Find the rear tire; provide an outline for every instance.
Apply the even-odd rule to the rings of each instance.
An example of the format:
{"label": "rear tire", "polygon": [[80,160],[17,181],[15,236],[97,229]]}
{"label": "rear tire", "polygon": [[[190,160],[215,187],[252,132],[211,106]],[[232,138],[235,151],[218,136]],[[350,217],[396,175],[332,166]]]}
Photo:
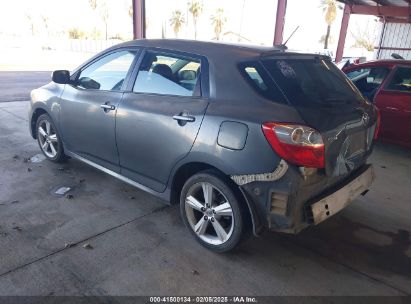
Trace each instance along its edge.
{"label": "rear tire", "polygon": [[221,253],[231,251],[239,244],[243,237],[246,229],[244,212],[240,203],[228,183],[216,172],[208,170],[196,174],[189,178],[185,183],[182,189],[180,197],[180,213],[185,224],[197,241],[205,247],[213,251]]}
{"label": "rear tire", "polygon": [[60,137],[59,133],[54,123],[51,118],[48,114],[43,114],[38,117],[36,124],[36,130],[37,140],[40,148],[43,153],[48,160],[58,163],[63,162],[66,160],[62,143]]}

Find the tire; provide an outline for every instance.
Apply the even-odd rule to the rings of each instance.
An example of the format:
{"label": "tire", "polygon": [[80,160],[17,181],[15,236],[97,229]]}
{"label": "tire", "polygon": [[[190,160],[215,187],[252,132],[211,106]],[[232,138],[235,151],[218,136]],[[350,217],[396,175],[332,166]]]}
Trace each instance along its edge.
{"label": "tire", "polygon": [[38,117],[36,124],[36,135],[39,146],[42,152],[48,160],[56,163],[60,163],[66,161],[66,157],[64,153],[63,146],[61,140],[60,135],[54,123],[51,118],[48,114],[43,114]]}
{"label": "tire", "polygon": [[[180,212],[185,225],[200,244],[213,251],[221,253],[233,250],[240,242],[245,234],[246,229],[245,218],[245,213],[242,206],[228,183],[225,179],[216,172],[208,170],[196,174],[189,178],[185,183],[182,189],[180,197]],[[212,193],[211,197],[205,193],[210,193],[210,188]]]}

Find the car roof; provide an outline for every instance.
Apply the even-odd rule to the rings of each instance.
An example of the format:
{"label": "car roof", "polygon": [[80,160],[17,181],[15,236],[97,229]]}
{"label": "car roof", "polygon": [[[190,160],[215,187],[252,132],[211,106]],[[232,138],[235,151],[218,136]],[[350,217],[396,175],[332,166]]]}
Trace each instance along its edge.
{"label": "car roof", "polygon": [[[286,48],[275,46],[248,45],[223,42],[205,41],[178,39],[137,39],[120,44],[113,47],[124,47],[137,46],[151,48],[163,48],[171,50],[190,53],[209,57],[230,55],[240,57],[267,56],[273,54],[285,54],[290,55],[294,54],[299,55],[305,55],[302,53],[286,50]],[[323,57],[327,57],[327,56],[315,54],[305,54],[308,55],[313,55]]]}

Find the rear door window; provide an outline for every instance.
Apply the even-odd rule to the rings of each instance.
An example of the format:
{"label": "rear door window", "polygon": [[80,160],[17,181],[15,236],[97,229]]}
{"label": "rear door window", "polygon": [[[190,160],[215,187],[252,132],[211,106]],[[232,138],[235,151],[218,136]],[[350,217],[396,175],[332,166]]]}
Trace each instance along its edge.
{"label": "rear door window", "polygon": [[329,60],[319,58],[297,59],[274,59],[268,58],[262,60],[264,65],[276,83],[281,89],[289,101],[294,105],[308,107],[347,105],[347,104],[356,105],[363,101],[361,94],[339,69]]}
{"label": "rear door window", "polygon": [[411,92],[411,68],[407,67],[398,67],[394,72],[394,74],[392,78],[387,85],[385,89],[388,90],[396,91]]}
{"label": "rear door window", "polygon": [[162,53],[150,52],[152,51],[146,53],[140,66],[138,74],[132,91],[140,93],[149,93],[179,96],[201,96],[200,80],[201,60],[197,59],[187,58],[172,54],[168,55]]}

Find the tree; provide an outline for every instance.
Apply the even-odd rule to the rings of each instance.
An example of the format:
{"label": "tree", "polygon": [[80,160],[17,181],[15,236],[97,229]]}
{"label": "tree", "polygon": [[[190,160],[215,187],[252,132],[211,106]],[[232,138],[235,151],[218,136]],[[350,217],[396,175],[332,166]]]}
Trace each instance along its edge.
{"label": "tree", "polygon": [[90,8],[91,6],[92,10],[96,10],[97,6],[97,0],[89,0]]}
{"label": "tree", "polygon": [[26,14],[26,18],[30,25],[31,33],[34,37],[35,31],[34,22],[33,18],[30,14]]}
{"label": "tree", "polygon": [[105,26],[105,38],[107,41],[108,37],[108,26],[109,12],[105,1],[93,0],[89,0],[89,4],[92,10],[95,11],[99,8],[99,13],[102,20]]}
{"label": "tree", "polygon": [[377,33],[375,29],[371,29],[368,22],[367,22],[366,26],[364,26],[360,27],[359,24],[356,24],[356,31],[354,32],[352,31],[350,32],[355,41],[354,46],[354,47],[365,48],[368,52],[374,51],[374,47],[377,39]]}
{"label": "tree", "polygon": [[169,21],[171,26],[173,27],[173,30],[177,39],[178,35],[178,34],[181,29],[181,28],[185,22],[185,19],[183,14],[180,10],[176,10],[172,12],[172,16]]}
{"label": "tree", "polygon": [[321,0],[321,2],[320,6],[325,14],[325,20],[327,24],[327,29],[324,40],[324,49],[328,49],[328,45],[332,23],[334,22],[336,18],[337,10],[336,0]]}
{"label": "tree", "polygon": [[198,19],[201,14],[203,10],[203,3],[198,0],[192,0],[192,1],[188,3],[189,8],[189,12],[191,13],[193,19],[194,29],[195,33],[194,38],[197,39],[197,23]]}
{"label": "tree", "polygon": [[49,35],[49,17],[42,15],[41,14],[41,18],[44,24],[45,30],[46,30],[46,34]]}
{"label": "tree", "polygon": [[128,9],[128,13],[129,17],[133,19],[133,7],[131,4]]}
{"label": "tree", "polygon": [[105,26],[105,40],[109,39],[108,38],[108,22],[109,14],[107,6],[105,2],[103,2],[100,8],[100,16]]}
{"label": "tree", "polygon": [[222,8],[218,8],[215,13],[215,14],[211,16],[212,25],[214,26],[215,39],[218,40],[220,40],[220,35],[222,31],[223,27],[227,20],[227,19],[224,14],[224,9]]}

